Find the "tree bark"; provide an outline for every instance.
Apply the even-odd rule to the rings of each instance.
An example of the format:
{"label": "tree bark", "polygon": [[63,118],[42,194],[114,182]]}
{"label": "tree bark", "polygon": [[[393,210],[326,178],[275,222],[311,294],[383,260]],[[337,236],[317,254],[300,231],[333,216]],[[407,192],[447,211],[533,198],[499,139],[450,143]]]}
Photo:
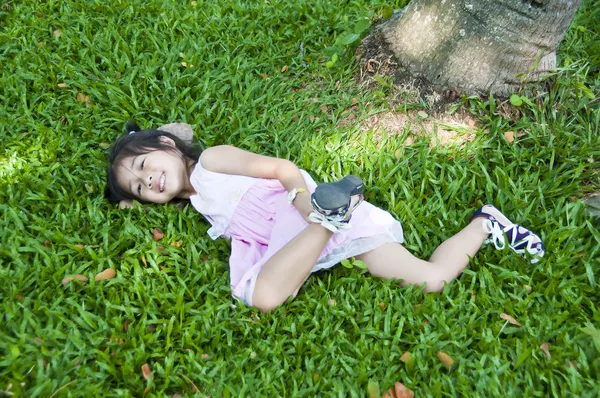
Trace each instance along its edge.
{"label": "tree bark", "polygon": [[359,50],[363,63],[373,58],[380,61],[387,55],[398,65],[395,76],[399,80],[416,80],[439,91],[449,90],[474,95],[487,96],[492,92],[494,96],[506,98],[525,84],[534,81],[543,73],[548,71],[556,66],[556,50],[582,0],[412,0],[406,8],[395,12],[393,17],[380,25],[364,40]]}

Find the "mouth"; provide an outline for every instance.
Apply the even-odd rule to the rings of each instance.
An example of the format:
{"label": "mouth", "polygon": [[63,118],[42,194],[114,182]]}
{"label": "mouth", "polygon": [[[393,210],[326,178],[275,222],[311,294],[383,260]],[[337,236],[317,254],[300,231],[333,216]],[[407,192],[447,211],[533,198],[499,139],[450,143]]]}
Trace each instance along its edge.
{"label": "mouth", "polygon": [[162,193],[164,190],[165,185],[166,175],[167,174],[163,173],[160,178],[159,181],[159,191]]}

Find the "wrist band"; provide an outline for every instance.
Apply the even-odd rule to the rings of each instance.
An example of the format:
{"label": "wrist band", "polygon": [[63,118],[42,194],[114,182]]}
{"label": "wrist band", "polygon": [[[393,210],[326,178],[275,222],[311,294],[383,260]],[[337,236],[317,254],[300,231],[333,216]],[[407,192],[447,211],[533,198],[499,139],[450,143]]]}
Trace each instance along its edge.
{"label": "wrist band", "polygon": [[294,200],[295,200],[298,193],[307,192],[308,192],[308,190],[303,188],[300,188],[298,189],[295,188],[291,190],[288,195],[288,202],[289,204],[293,204]]}

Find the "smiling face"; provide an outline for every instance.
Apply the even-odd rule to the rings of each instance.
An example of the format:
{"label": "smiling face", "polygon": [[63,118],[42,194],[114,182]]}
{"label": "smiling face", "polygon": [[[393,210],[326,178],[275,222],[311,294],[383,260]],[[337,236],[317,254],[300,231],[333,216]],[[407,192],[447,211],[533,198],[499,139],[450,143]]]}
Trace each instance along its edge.
{"label": "smiling face", "polygon": [[120,160],[115,174],[119,187],[140,200],[155,203],[166,203],[176,198],[189,198],[194,192],[189,180],[190,166],[181,154],[175,149],[174,142],[167,137],[162,136],[160,140],[167,145],[173,148],[172,150],[157,150],[141,155],[124,157]]}

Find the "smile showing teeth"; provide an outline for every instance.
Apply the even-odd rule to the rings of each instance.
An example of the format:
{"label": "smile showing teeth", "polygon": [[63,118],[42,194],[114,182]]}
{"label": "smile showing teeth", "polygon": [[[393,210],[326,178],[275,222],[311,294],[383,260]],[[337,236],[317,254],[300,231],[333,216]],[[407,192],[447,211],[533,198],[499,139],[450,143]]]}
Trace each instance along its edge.
{"label": "smile showing teeth", "polygon": [[159,181],[159,191],[162,192],[164,191],[164,187],[166,178],[166,175],[163,173],[160,178]]}

